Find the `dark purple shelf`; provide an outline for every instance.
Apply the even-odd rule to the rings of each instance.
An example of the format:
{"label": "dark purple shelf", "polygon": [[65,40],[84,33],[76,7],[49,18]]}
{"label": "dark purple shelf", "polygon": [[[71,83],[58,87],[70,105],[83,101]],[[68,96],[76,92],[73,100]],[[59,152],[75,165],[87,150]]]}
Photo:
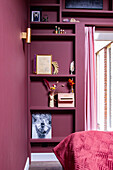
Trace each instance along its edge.
{"label": "dark purple shelf", "polygon": [[103,10],[94,10],[86,9],[88,10],[82,9],[63,9],[62,12],[68,12],[66,13],[71,12],[73,12],[78,13],[76,12],[85,13],[112,13],[113,15],[113,11]]}
{"label": "dark purple shelf", "polygon": [[45,7],[60,7],[60,4],[47,4],[35,3],[30,3],[30,6],[36,6],[40,7],[38,6]]}
{"label": "dark purple shelf", "polygon": [[46,37],[48,37],[52,36],[57,37],[73,37],[77,34],[33,34],[32,32],[31,36],[43,37],[41,36]]}
{"label": "dark purple shelf", "polygon": [[32,112],[32,110],[75,110],[77,108],[73,107],[61,107],[63,108],[59,107],[53,107],[39,106],[32,106],[29,108]]}
{"label": "dark purple shelf", "polygon": [[75,74],[71,75],[72,74],[66,75],[40,75],[34,74],[30,74],[29,77],[31,78],[38,77],[36,78],[41,77],[75,77],[76,75]]}
{"label": "dark purple shelf", "polygon": [[[49,153],[47,152],[51,153],[52,152],[53,154],[53,149],[52,151],[53,146],[44,147],[38,146],[31,146],[31,153]],[[36,143],[31,143],[34,144]]]}
{"label": "dark purple shelf", "polygon": [[62,37],[73,37],[77,34],[33,34],[32,32],[31,36],[36,36],[40,37],[38,36],[49,37],[47,36],[51,37],[49,36]]}
{"label": "dark purple shelf", "polygon": [[112,18],[113,16],[113,11],[99,10],[91,10],[77,9],[63,9],[62,12],[62,16],[64,17],[68,17],[66,16],[70,17],[68,16],[75,17],[73,16],[80,17],[103,17],[108,18],[106,17]]}
{"label": "dark purple shelf", "polygon": [[50,143],[54,142],[58,142],[62,141],[65,137],[53,137],[50,139],[30,139],[30,143],[39,143],[50,142]]}
{"label": "dark purple shelf", "polygon": [[73,25],[78,23],[76,21],[75,23],[69,22],[30,22],[31,25],[67,25],[72,24],[70,25],[74,24]]}

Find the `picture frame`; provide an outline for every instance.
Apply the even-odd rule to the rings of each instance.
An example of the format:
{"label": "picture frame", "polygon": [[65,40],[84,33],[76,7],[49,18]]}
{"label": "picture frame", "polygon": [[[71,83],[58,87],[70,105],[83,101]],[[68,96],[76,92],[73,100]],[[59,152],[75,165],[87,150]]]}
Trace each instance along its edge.
{"label": "picture frame", "polygon": [[52,55],[37,55],[37,61],[36,66],[37,74],[49,74],[47,75],[52,74]]}
{"label": "picture frame", "polygon": [[32,139],[51,139],[52,137],[52,128],[51,121],[52,117],[50,113],[40,113],[36,112],[32,114]]}
{"label": "picture frame", "polygon": [[34,22],[40,22],[41,20],[41,11],[32,11],[31,17],[31,21]]}
{"label": "picture frame", "polygon": [[79,0],[81,1],[75,0],[65,0],[65,8],[68,9],[93,9],[102,10],[103,8],[103,0],[95,0],[97,1],[91,0]]}

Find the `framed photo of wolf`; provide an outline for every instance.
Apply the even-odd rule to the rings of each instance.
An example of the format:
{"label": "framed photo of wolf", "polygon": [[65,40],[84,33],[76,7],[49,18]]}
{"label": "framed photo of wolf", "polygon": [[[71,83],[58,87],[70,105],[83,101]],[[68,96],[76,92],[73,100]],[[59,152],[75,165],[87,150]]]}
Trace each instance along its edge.
{"label": "framed photo of wolf", "polygon": [[32,139],[50,139],[52,138],[52,134],[51,121],[51,114],[49,113],[33,113],[32,116]]}

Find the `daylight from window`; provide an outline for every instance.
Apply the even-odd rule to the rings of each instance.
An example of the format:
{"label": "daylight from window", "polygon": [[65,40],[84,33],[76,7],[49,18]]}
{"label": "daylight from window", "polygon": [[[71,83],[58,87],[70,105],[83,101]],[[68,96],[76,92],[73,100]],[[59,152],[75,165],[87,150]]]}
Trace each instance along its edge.
{"label": "daylight from window", "polygon": [[111,35],[111,33],[95,33],[95,48],[96,66],[96,70],[97,88],[97,126],[98,130],[110,131],[113,130],[113,39]]}

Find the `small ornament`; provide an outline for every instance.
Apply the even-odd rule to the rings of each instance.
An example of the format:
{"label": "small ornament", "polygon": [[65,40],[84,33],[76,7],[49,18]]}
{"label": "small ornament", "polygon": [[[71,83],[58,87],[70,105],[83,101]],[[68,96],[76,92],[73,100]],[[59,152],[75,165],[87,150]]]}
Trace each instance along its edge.
{"label": "small ornament", "polygon": [[63,32],[62,28],[60,31],[60,34],[64,33]]}
{"label": "small ornament", "polygon": [[57,62],[55,60],[53,63],[52,61],[53,68],[54,66],[54,70],[53,74],[58,74],[58,71],[59,67]]}
{"label": "small ornament", "polygon": [[60,34],[60,27],[58,27],[58,34]]}
{"label": "small ornament", "polygon": [[72,19],[71,17],[70,22],[80,22],[80,21],[73,18]]}
{"label": "small ornament", "polygon": [[63,22],[67,22],[71,21],[67,18],[63,19]]}
{"label": "small ornament", "polygon": [[43,22],[48,22],[48,16],[46,14],[43,18]]}
{"label": "small ornament", "polygon": [[74,79],[70,79],[68,80],[70,87],[71,85],[71,92],[74,93],[73,85],[75,84],[73,80]]}
{"label": "small ornament", "polygon": [[59,33],[58,32],[57,26],[55,26],[55,34]]}
{"label": "small ornament", "polygon": [[70,65],[70,71],[72,75],[74,71],[74,61],[72,61]]}

